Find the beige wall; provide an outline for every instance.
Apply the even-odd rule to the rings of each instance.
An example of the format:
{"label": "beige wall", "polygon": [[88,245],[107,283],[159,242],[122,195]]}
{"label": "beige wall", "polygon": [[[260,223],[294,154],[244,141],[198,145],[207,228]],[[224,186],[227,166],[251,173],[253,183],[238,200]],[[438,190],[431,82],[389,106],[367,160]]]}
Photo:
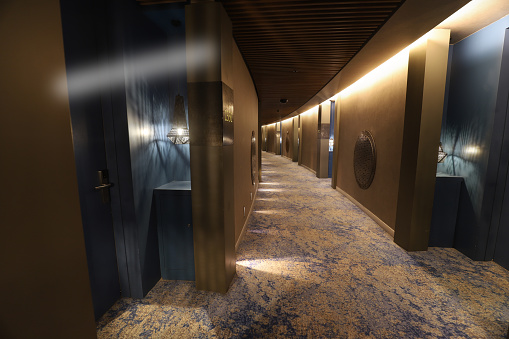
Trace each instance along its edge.
{"label": "beige wall", "polygon": [[[407,76],[407,59],[404,59],[388,74],[373,80],[369,81],[369,85],[339,99],[340,111],[340,124],[338,146],[339,147],[337,179],[337,186],[355,199],[393,229],[395,224],[397,204],[403,133]],[[376,165],[376,172],[372,184],[368,189],[364,190],[359,187],[355,179],[353,163],[355,145],[357,138],[364,129],[371,132],[375,141],[377,158]]]}
{"label": "beige wall", "polygon": [[317,162],[317,144],[318,122],[318,109],[316,108],[311,112],[301,115],[301,128],[302,138],[300,142],[300,147],[302,147],[301,156],[301,160],[300,164],[315,172],[316,172]]}
{"label": "beige wall", "polygon": [[236,244],[239,241],[248,215],[251,208],[258,183],[258,173],[255,174],[255,185],[252,184],[251,177],[251,139],[252,131],[255,131],[256,142],[258,142],[258,100],[255,88],[248,70],[238,49],[237,45],[233,42],[233,65],[234,87],[234,181],[235,236]]}
{"label": "beige wall", "polygon": [[0,245],[0,288],[3,293],[0,315],[0,338],[95,338],[95,327],[78,196],[77,183],[71,134],[69,106],[67,96],[56,96],[54,84],[58,76],[65,75],[65,69],[59,1],[14,1],[6,0],[0,6],[0,36],[2,55],[0,66],[0,83],[2,122],[0,126],[0,153],[2,157],[1,176],[4,180],[0,192],[0,223],[2,230]]}

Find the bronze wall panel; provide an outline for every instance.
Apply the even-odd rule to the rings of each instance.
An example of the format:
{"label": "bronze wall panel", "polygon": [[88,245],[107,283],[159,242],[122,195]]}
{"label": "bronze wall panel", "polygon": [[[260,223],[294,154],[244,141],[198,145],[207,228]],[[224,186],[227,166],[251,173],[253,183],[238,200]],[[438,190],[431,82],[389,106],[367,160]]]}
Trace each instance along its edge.
{"label": "bronze wall panel", "polygon": [[23,338],[94,338],[96,333],[79,200],[70,117],[69,102],[65,87],[61,96],[56,95],[53,84],[58,77],[66,74],[63,44],[60,1],[56,0],[40,1],[14,1],[8,0],[1,3],[0,38],[2,45],[2,62],[0,66],[0,87],[3,93],[0,108],[2,113],[0,152],[2,159],[1,175],[4,180],[0,194],[0,223],[2,230],[0,241],[0,255],[2,302],[0,314],[0,337]]}
{"label": "bronze wall panel", "polygon": [[330,130],[330,104],[325,103],[319,106],[318,118],[318,122],[317,145],[317,161],[316,176],[319,178],[328,178],[328,166],[329,158],[328,141]]}
{"label": "bronze wall panel", "polygon": [[223,195],[224,233],[224,246],[225,250],[223,259],[225,263],[225,285],[223,285],[223,290],[217,290],[225,294],[236,272],[236,261],[235,246],[236,242],[235,221],[235,208],[236,204],[235,199],[235,190],[240,189],[234,185],[234,166],[238,159],[234,159],[234,145],[222,146],[222,152],[223,156],[222,163],[223,168],[222,175],[223,187],[224,191]]}
{"label": "bronze wall panel", "polygon": [[316,173],[317,165],[317,144],[318,122],[318,112],[317,110],[314,112],[301,115],[301,134],[300,147],[302,148],[301,159],[301,164]]}
{"label": "bronze wall panel", "polygon": [[282,154],[284,157],[292,159],[293,155],[293,132],[292,128],[293,124],[293,119],[289,119],[291,120],[287,120],[282,123],[282,131],[283,141]]}
{"label": "bronze wall panel", "polygon": [[298,159],[298,119],[299,118],[296,117],[292,118],[292,161],[297,163]]}
{"label": "bronze wall panel", "polygon": [[408,71],[408,88],[406,96],[406,108],[403,138],[403,152],[406,156],[401,158],[401,173],[399,185],[398,204],[394,241],[408,251],[426,250],[428,246],[429,234],[433,204],[437,162],[437,152],[440,136],[444,100],[450,36],[449,30],[434,30],[426,42],[417,46],[410,51]]}
{"label": "bronze wall panel", "polygon": [[[198,289],[225,292],[230,282],[226,280],[227,258],[231,257],[231,251],[235,249],[234,236],[234,229],[232,219],[233,199],[231,177],[225,183],[225,173],[231,174],[232,170],[228,170],[223,164],[232,165],[231,154],[223,151],[223,146],[199,146],[191,145],[191,164],[192,176],[191,185],[192,191],[193,229],[196,285]],[[232,148],[231,145],[224,148]]]}
{"label": "bronze wall panel", "polygon": [[[231,73],[228,69],[231,64],[231,23],[221,4],[213,2],[201,2],[186,6],[186,36],[187,74],[188,82],[213,82],[222,81],[231,87]],[[207,53],[207,57],[203,59],[204,53]]]}
{"label": "bronze wall panel", "polygon": [[233,145],[234,141],[234,97],[233,90],[225,84],[223,82],[222,87],[222,97],[223,129],[222,134],[223,141],[223,145]]}
{"label": "bronze wall panel", "polygon": [[233,69],[235,89],[234,106],[235,113],[234,124],[235,131],[234,158],[235,213],[235,241],[238,243],[242,234],[244,226],[253,203],[258,181],[258,146],[256,146],[256,157],[254,158],[255,172],[255,185],[251,180],[251,140],[252,132],[255,131],[255,143],[259,144],[258,129],[258,100],[255,88],[247,68],[238,49],[234,46],[233,56],[234,60]]}
{"label": "bronze wall panel", "polygon": [[317,133],[315,138],[316,150],[316,165],[315,167],[316,175],[319,179],[320,178],[321,158],[321,140],[320,140],[322,117],[322,105],[318,105],[317,122]]}
{"label": "bronze wall panel", "polygon": [[189,121],[190,141],[192,145],[199,146],[223,146],[223,104],[222,100],[223,94],[223,84],[220,80],[215,82],[196,82],[187,84],[188,90]]}
{"label": "bronze wall panel", "polygon": [[337,185],[338,169],[339,147],[339,143],[340,117],[340,110],[339,112],[340,102],[338,101],[335,102],[334,131],[334,135],[333,158],[332,172],[331,185],[332,188],[336,189]]}
{"label": "bronze wall panel", "polygon": [[[234,107],[232,48],[231,24],[221,4],[214,2],[202,2],[186,5],[186,35],[190,139],[193,228],[195,258],[196,288],[225,293],[235,273],[235,221],[234,198],[234,161],[233,157],[234,127],[233,111]],[[204,65],[197,65],[195,57],[200,56],[194,47],[208,43],[208,50],[211,54]]]}
{"label": "bronze wall panel", "polygon": [[274,153],[274,155],[276,151],[275,147],[276,141],[276,133],[275,124],[271,124],[266,126],[267,134],[267,143],[266,141],[267,148],[267,152]]}

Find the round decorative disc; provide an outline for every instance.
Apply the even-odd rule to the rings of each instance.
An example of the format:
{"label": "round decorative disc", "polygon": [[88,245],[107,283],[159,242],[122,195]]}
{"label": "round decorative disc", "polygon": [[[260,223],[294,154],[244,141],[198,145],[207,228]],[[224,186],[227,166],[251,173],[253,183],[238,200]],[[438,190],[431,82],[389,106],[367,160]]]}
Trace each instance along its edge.
{"label": "round decorative disc", "polygon": [[369,188],[374,178],[376,167],[376,152],[375,143],[372,134],[367,130],[361,132],[356,142],[354,152],[354,172],[357,183],[361,189],[365,189]]}

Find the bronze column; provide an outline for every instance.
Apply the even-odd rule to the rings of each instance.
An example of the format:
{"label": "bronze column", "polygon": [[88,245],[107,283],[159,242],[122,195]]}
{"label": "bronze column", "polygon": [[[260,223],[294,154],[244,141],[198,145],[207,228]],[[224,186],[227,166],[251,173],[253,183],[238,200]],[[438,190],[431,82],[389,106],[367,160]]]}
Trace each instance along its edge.
{"label": "bronze column", "polygon": [[231,23],[222,5],[217,2],[198,2],[186,6],[186,47],[188,90],[190,140],[192,205],[196,287],[200,289],[226,293],[234,276],[236,260],[235,255],[234,196],[233,181],[233,145],[234,139],[233,122],[234,114],[233,109],[232,38]]}
{"label": "bronze column", "polygon": [[407,251],[427,250],[428,245],[435,186],[438,149],[441,127],[448,57],[450,34],[449,30],[434,30],[427,39],[410,50],[408,66],[407,88],[402,151],[394,241]]}

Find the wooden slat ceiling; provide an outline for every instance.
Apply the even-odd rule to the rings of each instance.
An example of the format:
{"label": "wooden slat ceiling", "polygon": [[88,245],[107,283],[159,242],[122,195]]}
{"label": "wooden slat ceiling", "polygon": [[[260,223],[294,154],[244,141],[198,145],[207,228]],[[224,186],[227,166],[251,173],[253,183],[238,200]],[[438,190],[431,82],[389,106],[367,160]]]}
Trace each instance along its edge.
{"label": "wooden slat ceiling", "polygon": [[[319,0],[315,1],[303,0],[220,0],[232,21],[233,35],[253,78],[260,102],[259,107],[260,122],[264,124],[278,121],[302,106],[316,94],[334,77],[369,40],[400,6],[406,0]],[[183,0],[137,0],[143,4],[150,4],[178,2],[190,2]],[[286,104],[279,103],[281,99],[288,99]]]}
{"label": "wooden slat ceiling", "polygon": [[[221,0],[232,22],[234,37],[254,80],[260,102],[259,108],[260,122],[264,124],[278,121],[294,111],[310,99],[342,69],[345,65],[364,45],[400,6],[405,0],[371,0],[341,1],[321,0],[317,1],[301,0]],[[287,104],[280,103],[280,99],[289,99]]]}

